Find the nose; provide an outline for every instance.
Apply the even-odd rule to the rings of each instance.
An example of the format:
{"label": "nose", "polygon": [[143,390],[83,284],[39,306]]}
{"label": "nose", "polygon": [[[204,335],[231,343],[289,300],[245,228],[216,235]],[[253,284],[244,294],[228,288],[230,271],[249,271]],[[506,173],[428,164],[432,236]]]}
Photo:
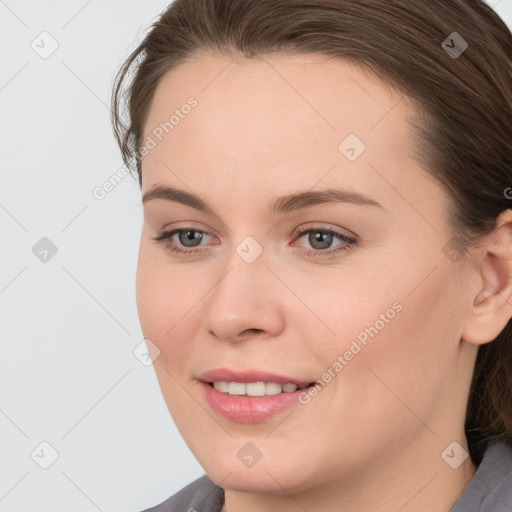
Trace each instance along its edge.
{"label": "nose", "polygon": [[218,339],[230,342],[238,342],[252,338],[265,339],[275,337],[283,331],[285,323],[283,307],[283,288],[279,286],[280,282],[267,267],[263,257],[258,258],[255,262],[247,263],[236,255],[230,261],[230,265],[213,287],[208,295],[203,320],[203,325],[208,334]]}

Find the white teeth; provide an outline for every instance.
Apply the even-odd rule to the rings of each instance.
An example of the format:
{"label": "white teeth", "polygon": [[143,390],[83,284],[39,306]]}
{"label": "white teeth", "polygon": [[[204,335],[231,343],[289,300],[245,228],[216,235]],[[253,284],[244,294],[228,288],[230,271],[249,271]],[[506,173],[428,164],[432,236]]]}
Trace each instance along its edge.
{"label": "white teeth", "polygon": [[283,387],[281,384],[277,383],[266,383],[265,392],[266,395],[274,395],[279,394],[283,391]]}
{"label": "white teeth", "polygon": [[300,386],[290,383],[283,384],[272,382],[267,383],[263,382],[242,383],[221,381],[213,381],[213,387],[217,390],[227,394],[241,396],[239,395],[256,396],[275,395],[284,392],[295,392],[298,388],[302,389],[308,385],[306,384]]}
{"label": "white teeth", "polygon": [[229,383],[224,381],[215,381],[217,382],[213,382],[213,384],[214,388],[222,392],[227,393],[228,393],[229,385]]}
{"label": "white teeth", "polygon": [[240,383],[230,382],[229,385],[228,389],[228,393],[231,395],[245,395],[246,393],[246,387],[244,383]]}
{"label": "white teeth", "polygon": [[249,383],[245,384],[246,392],[247,396],[264,396],[266,393],[266,384],[263,382],[256,382],[254,383]]}

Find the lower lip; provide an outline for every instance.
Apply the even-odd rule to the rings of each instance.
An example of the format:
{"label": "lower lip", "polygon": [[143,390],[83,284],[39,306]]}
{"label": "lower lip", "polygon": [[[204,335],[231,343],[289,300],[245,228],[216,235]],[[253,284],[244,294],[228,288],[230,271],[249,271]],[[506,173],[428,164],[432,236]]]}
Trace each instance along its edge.
{"label": "lower lip", "polygon": [[265,421],[295,404],[298,403],[299,395],[304,390],[298,389],[294,392],[284,392],[274,395],[267,395],[258,397],[230,395],[216,390],[210,383],[200,382],[201,386],[204,390],[208,402],[214,411],[227,419],[241,423],[260,423]]}

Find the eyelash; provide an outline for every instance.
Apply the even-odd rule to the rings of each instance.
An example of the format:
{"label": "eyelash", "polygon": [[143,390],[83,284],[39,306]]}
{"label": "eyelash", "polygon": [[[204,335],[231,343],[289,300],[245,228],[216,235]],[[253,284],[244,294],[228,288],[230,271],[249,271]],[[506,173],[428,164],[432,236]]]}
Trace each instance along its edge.
{"label": "eyelash", "polygon": [[[333,249],[321,250],[304,248],[300,251],[308,256],[319,257],[326,256],[330,257],[349,250],[358,243],[358,239],[350,237],[331,228],[322,228],[306,225],[304,228],[294,234],[295,238],[299,239],[306,234],[313,232],[332,235],[342,242]],[[175,234],[188,231],[192,231],[213,236],[209,231],[198,229],[191,227],[183,227],[174,229],[169,231],[165,231],[156,237],[151,238],[156,242],[164,245],[166,249],[173,253],[184,255],[192,253],[198,254],[207,251],[208,249],[197,248],[189,249],[182,249],[168,243]]]}

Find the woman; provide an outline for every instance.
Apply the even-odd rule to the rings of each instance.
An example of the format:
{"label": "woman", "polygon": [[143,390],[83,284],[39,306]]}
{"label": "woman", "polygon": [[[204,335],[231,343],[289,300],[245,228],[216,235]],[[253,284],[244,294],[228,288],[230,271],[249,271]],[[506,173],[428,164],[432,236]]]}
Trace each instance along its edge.
{"label": "woman", "polygon": [[[314,0],[177,0],[165,11],[119,72],[113,94],[113,126],[126,164],[136,167],[143,198],[144,218],[137,273],[137,301],[140,320],[164,398],[180,432],[206,474],[151,511],[460,511],[512,510],[512,310],[512,34],[486,3],[476,0]],[[133,65],[137,68],[128,92],[129,119],[124,123],[121,105],[123,85]]]}

